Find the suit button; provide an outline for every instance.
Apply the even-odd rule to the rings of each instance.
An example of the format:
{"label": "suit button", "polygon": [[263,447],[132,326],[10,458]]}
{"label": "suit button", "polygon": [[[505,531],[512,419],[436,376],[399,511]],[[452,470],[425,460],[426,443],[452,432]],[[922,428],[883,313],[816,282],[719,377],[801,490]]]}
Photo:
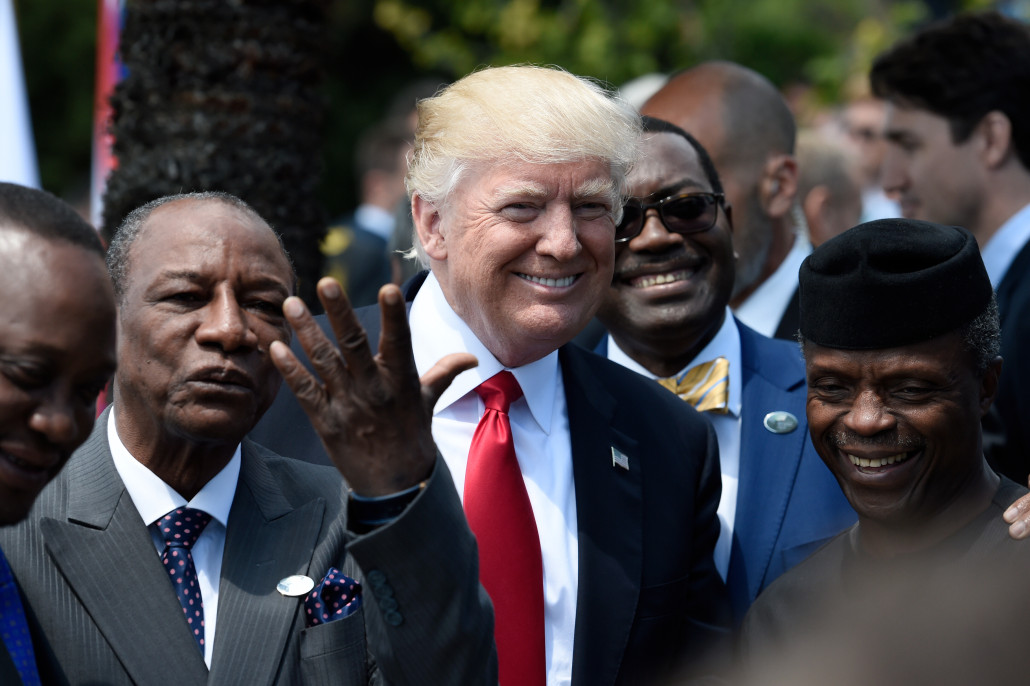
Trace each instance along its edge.
{"label": "suit button", "polygon": [[393,597],[377,597],[377,601],[379,606],[383,611],[385,613],[397,610],[398,608],[398,603]]}
{"label": "suit button", "polygon": [[391,610],[383,612],[383,617],[385,622],[392,626],[399,626],[403,622],[403,618],[401,614],[395,610]]}
{"label": "suit button", "polygon": [[386,583],[386,575],[382,572],[378,570],[372,570],[366,575],[366,579],[370,586],[374,589],[381,587],[382,585]]}

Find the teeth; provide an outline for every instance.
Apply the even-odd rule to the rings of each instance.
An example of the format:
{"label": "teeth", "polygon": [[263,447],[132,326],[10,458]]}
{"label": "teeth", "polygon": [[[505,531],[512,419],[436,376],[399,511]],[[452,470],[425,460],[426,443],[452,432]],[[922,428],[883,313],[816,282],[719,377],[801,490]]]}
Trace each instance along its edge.
{"label": "teeth", "polygon": [[634,281],[633,286],[639,288],[646,288],[688,279],[688,273],[685,269],[676,271],[657,275],[640,277]]}
{"label": "teeth", "polygon": [[864,459],[847,453],[847,456],[854,466],[864,467],[882,467],[904,461],[910,456],[906,453],[899,453],[885,458]]}
{"label": "teeth", "polygon": [[520,277],[532,282],[551,287],[565,287],[569,286],[575,281],[576,277],[572,276],[564,277],[556,279],[538,277],[526,274],[519,274]]}

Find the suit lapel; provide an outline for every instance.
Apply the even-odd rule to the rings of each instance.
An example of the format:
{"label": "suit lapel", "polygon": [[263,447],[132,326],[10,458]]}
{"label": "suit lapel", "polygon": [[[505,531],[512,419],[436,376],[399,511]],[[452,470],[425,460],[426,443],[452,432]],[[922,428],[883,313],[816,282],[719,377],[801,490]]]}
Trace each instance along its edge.
{"label": "suit lapel", "polygon": [[[629,637],[639,596],[642,570],[642,498],[641,469],[644,461],[639,454],[637,443],[619,431],[616,416],[617,401],[595,378],[585,359],[590,354],[573,346],[564,346],[560,354],[569,419],[579,535],[579,583],[574,643],[573,684],[577,686],[604,686],[615,682]],[[628,458],[629,470],[613,465],[613,447]]]}
{"label": "suit lapel", "polygon": [[[741,614],[762,583],[780,530],[804,449],[807,434],[804,430],[805,409],[803,396],[791,393],[790,389],[804,383],[803,377],[792,380],[776,379],[784,385],[776,385],[756,370],[763,366],[754,339],[756,334],[739,325],[741,341],[742,363],[744,370],[738,495],[734,526],[734,541],[728,575],[728,584],[735,615]],[[790,412],[799,420],[800,426],[789,434],[773,434],[764,427],[764,418],[767,413],[779,410]],[[742,549],[753,551],[748,568],[743,564]],[[783,365],[771,360],[774,369],[783,369]]]}
{"label": "suit lapel", "polygon": [[[150,684],[203,684],[207,677],[207,670],[197,646],[186,625],[178,599],[157,554],[150,535],[115,469],[109,453],[106,431],[96,431],[83,448],[80,459],[69,463],[62,476],[71,486],[67,520],[44,518],[39,524],[46,550],[134,682]],[[180,656],[174,674],[167,668],[168,655]],[[131,599],[132,612],[126,612],[126,599]],[[97,421],[106,426],[106,414]]]}
{"label": "suit lapel", "polygon": [[312,500],[297,508],[289,503],[268,467],[251,442],[244,441],[241,472],[228,523],[219,592],[218,621],[211,675],[212,683],[228,682],[253,684],[270,683],[278,671],[302,598],[281,596],[276,590],[277,581],[287,576],[303,573],[319,581],[327,569],[308,569],[315,544],[324,523],[325,502],[321,499]]}

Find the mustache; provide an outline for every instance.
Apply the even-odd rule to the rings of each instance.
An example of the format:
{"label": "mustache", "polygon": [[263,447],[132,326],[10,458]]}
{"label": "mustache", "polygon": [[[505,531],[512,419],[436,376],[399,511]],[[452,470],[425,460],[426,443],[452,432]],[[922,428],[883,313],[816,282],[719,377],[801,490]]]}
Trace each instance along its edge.
{"label": "mustache", "polygon": [[838,430],[829,435],[827,440],[833,447],[841,449],[845,446],[856,448],[888,448],[895,452],[908,452],[920,450],[925,446],[925,440],[917,437],[904,436],[892,431],[869,436],[865,436],[846,430]]}

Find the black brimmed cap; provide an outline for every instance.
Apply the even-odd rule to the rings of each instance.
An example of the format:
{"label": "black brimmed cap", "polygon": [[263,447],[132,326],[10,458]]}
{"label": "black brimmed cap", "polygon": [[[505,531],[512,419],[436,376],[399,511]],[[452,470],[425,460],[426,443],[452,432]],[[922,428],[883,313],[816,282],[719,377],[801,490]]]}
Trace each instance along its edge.
{"label": "black brimmed cap", "polygon": [[859,350],[893,348],[925,341],[961,328],[985,311],[993,290],[973,235],[962,228],[909,219],[886,219],[861,224],[818,246],[800,267],[800,327],[803,338],[824,347]]}

